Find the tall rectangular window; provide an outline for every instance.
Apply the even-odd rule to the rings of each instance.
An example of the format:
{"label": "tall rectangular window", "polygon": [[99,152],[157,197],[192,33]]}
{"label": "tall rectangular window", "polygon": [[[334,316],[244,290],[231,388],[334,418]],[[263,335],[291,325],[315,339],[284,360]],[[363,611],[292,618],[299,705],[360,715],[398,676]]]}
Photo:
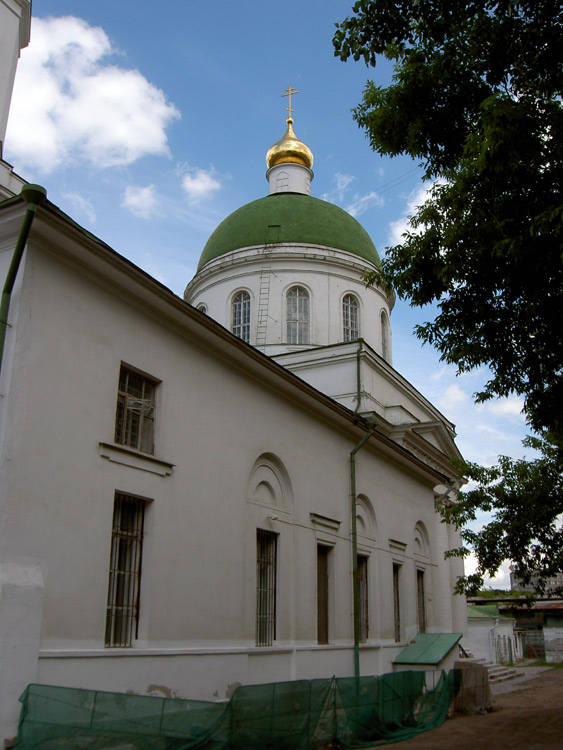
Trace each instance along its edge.
{"label": "tall rectangular window", "polygon": [[329,640],[329,568],[328,561],[330,548],[318,544],[317,549],[317,639],[319,644],[328,644]]}
{"label": "tall rectangular window", "polygon": [[122,365],[120,372],[118,391],[115,430],[115,442],[148,453],[154,453],[154,408],[155,390],[158,382]]}
{"label": "tall rectangular window", "polygon": [[257,593],[256,616],[256,646],[272,646],[276,636],[276,586],[277,564],[277,537],[275,533],[258,529],[257,534],[257,572],[256,585]]}
{"label": "tall rectangular window", "polygon": [[422,633],[426,632],[426,619],[425,596],[424,570],[417,570],[417,606],[418,624],[419,632]]}
{"label": "tall rectangular window", "polygon": [[357,567],[359,590],[359,616],[360,634],[359,638],[360,642],[366,642],[369,636],[369,612],[368,589],[368,557],[363,555],[358,555],[357,562]]}
{"label": "tall rectangular window", "polygon": [[394,638],[396,642],[400,642],[401,638],[401,618],[400,595],[400,575],[401,565],[394,563],[393,566],[393,595],[394,617]]}
{"label": "tall rectangular window", "polygon": [[116,492],[114,504],[106,622],[105,645],[109,647],[129,647],[138,635],[138,627],[143,538],[145,510],[145,501],[139,498]]}

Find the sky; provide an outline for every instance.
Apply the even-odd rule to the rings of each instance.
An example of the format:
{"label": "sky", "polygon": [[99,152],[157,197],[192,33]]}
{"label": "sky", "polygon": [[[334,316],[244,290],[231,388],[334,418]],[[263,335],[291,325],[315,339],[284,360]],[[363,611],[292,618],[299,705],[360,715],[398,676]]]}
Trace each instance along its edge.
{"label": "sky", "polygon": [[[294,130],[314,153],[312,194],[341,206],[357,219],[369,233],[381,255],[401,238],[410,214],[426,192],[420,167],[407,157],[386,158],[374,153],[351,115],[369,78],[382,86],[391,82],[392,69],[388,61],[379,61],[375,69],[355,61],[342,62],[334,56],[332,40],[336,24],[351,14],[352,0],[286,0],[283,4],[254,0],[158,0],[33,0],[31,44],[20,55],[3,156],[25,180],[46,186],[49,199],[87,229],[181,296],[208,238],[219,222],[240,206],[267,194],[265,154],[285,131],[287,97],[281,96],[290,85],[299,91],[292,99]],[[498,454],[524,456],[521,441],[527,431],[517,396],[476,406],[471,396],[486,380],[486,372],[478,371],[457,377],[455,368],[441,363],[435,350],[418,342],[412,328],[432,317],[432,310],[413,309],[399,299],[392,314],[393,365],[456,425],[458,446],[466,459],[484,464],[494,463]],[[507,565],[490,585],[507,586]]]}

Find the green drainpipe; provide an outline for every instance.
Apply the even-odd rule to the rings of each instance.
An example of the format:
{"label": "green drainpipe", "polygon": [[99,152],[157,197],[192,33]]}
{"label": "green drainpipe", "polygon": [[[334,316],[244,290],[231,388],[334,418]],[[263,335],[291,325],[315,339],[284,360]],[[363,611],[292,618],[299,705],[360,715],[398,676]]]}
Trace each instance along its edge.
{"label": "green drainpipe", "polygon": [[5,340],[8,323],[8,316],[12,292],[31,226],[37,207],[46,197],[46,190],[39,185],[29,184],[23,187],[20,194],[27,204],[24,219],[21,227],[12,259],[5,281],[0,304],[0,372],[1,372]]}
{"label": "green drainpipe", "polygon": [[353,603],[354,647],[354,675],[357,679],[360,675],[359,643],[360,639],[359,586],[357,560],[357,542],[356,491],[356,473],[355,458],[356,454],[365,444],[375,432],[376,426],[371,424],[369,430],[353,449],[350,454],[350,489],[352,524],[351,528],[352,550]]}

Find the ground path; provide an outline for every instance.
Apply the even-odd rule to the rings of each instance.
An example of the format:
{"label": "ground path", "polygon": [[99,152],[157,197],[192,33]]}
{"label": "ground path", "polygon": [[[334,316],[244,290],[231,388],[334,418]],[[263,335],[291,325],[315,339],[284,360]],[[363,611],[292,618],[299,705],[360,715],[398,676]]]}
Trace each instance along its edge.
{"label": "ground path", "polygon": [[484,715],[465,715],[446,720],[442,726],[406,741],[389,745],[390,750],[563,750],[563,669],[549,669],[538,674],[538,670],[534,670],[514,684],[505,683],[494,691],[495,706],[493,711]]}

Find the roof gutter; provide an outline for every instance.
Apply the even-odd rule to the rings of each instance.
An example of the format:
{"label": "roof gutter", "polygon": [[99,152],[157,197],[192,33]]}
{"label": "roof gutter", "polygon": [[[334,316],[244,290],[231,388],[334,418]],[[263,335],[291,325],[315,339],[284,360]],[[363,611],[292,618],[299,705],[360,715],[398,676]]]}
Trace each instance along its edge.
{"label": "roof gutter", "polygon": [[46,189],[38,185],[28,184],[22,188],[20,195],[26,203],[26,210],[4,285],[0,303],[0,373],[1,371],[6,333],[8,326],[8,317],[11,299],[11,295],[25,248],[35,213],[38,207],[46,197]]}

